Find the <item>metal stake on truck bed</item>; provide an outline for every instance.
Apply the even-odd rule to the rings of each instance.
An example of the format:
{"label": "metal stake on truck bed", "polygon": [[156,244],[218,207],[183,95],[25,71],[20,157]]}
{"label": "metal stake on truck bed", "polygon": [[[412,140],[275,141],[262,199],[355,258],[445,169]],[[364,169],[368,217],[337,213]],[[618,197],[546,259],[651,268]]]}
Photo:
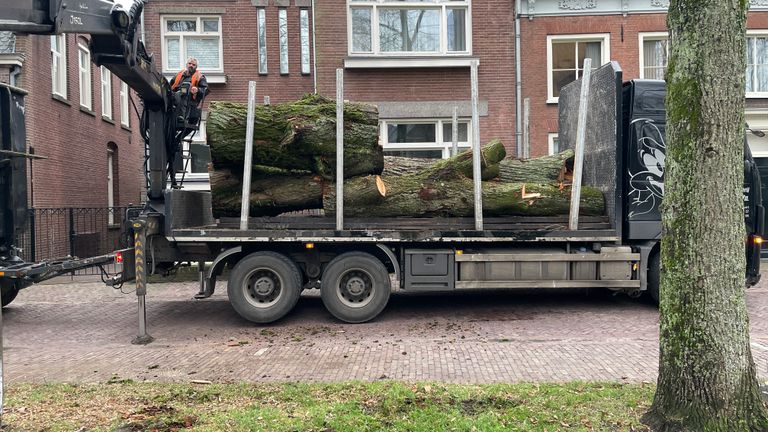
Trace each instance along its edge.
{"label": "metal stake on truck bed", "polygon": [[583,66],[583,79],[581,85],[580,103],[578,115],[574,162],[570,209],[569,230],[578,230],[578,225],[580,205],[582,176],[584,159],[584,152],[586,129],[587,114],[590,90],[591,66],[591,58],[585,58]]}

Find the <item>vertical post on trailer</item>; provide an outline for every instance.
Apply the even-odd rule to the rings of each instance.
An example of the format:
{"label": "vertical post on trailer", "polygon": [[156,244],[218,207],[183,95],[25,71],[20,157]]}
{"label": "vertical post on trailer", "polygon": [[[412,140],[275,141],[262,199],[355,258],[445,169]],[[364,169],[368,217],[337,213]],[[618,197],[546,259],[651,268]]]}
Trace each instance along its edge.
{"label": "vertical post on trailer", "polygon": [[479,231],[483,229],[483,214],[481,172],[481,151],[479,127],[478,98],[478,69],[479,63],[476,59],[471,61],[471,94],[472,116],[472,137],[473,165],[474,201],[475,225],[475,229]]}
{"label": "vertical post on trailer", "polygon": [[453,109],[452,124],[452,147],[451,156],[455,156],[458,152],[458,107],[454,105]]}
{"label": "vertical post on trailer", "polygon": [[249,85],[247,111],[247,119],[245,145],[245,150],[243,172],[243,185],[241,199],[241,206],[240,229],[247,230],[248,226],[251,185],[251,181],[253,142],[254,126],[253,124],[255,115],[256,81],[249,81]]}
{"label": "vertical post on trailer", "polygon": [[577,121],[577,130],[575,148],[573,179],[572,184],[569,223],[569,230],[578,230],[578,223],[580,207],[581,185],[583,169],[585,139],[589,92],[589,84],[591,76],[591,58],[584,58],[583,73],[579,104],[579,109]]}
{"label": "vertical post on trailer", "polygon": [[530,156],[530,99],[525,97],[524,101],[523,116],[523,144],[521,157],[524,159],[528,159]]}
{"label": "vertical post on trailer", "polygon": [[344,196],[343,192],[344,152],[344,112],[343,69],[339,68],[336,71],[336,165],[336,230],[340,231],[343,230],[343,206]]}
{"label": "vertical post on trailer", "polygon": [[135,255],[135,265],[136,293],[138,300],[138,336],[131,342],[134,344],[139,344],[143,345],[152,342],[153,338],[147,333],[146,308],[145,298],[147,290],[146,246],[147,230],[147,219],[138,219],[133,222]]}

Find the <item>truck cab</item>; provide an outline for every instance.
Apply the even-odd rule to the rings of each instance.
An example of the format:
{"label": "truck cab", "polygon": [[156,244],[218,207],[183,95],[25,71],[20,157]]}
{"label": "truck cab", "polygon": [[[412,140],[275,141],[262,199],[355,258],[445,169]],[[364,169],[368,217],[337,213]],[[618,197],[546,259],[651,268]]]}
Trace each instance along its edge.
{"label": "truck cab", "polygon": [[[662,229],[660,207],[664,193],[664,174],[666,150],[665,136],[666,120],[665,103],[666,83],[659,80],[632,80],[625,83],[622,88],[623,126],[621,145],[624,150],[624,190],[622,231],[625,243],[630,244],[653,245],[649,257],[650,266],[658,265],[658,245]],[[764,213],[760,190],[761,186],[757,167],[745,138],[744,143],[744,181],[743,192],[746,235],[745,252],[747,261],[746,274],[746,284],[751,287],[760,280],[759,266],[764,220]],[[658,269],[648,268],[652,278],[658,274]],[[652,296],[657,288],[649,285]]]}

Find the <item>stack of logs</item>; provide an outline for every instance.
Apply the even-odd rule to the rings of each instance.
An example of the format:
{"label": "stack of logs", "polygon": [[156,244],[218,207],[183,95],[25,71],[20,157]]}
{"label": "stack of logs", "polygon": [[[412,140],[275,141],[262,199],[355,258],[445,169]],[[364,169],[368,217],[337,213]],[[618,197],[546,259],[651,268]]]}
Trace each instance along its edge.
{"label": "stack of logs", "polygon": [[[384,156],[378,141],[378,111],[373,105],[344,103],[344,215],[352,217],[428,217],[432,216],[465,217],[474,215],[472,154],[469,150],[445,160],[424,159]],[[295,102],[255,107],[250,216],[271,216],[298,210],[323,209],[327,216],[335,213],[336,102],[318,95],[309,95]],[[525,160],[505,159],[506,153],[502,143],[496,139],[482,147],[481,164],[483,211],[488,216],[523,215],[547,216],[568,214],[570,204],[569,169],[573,154],[569,149],[556,155]],[[247,106],[237,103],[212,101],[206,125],[214,170],[210,173],[214,216],[219,217],[240,215]],[[583,187],[581,193],[581,215],[602,215],[604,210],[602,193],[596,189]]]}

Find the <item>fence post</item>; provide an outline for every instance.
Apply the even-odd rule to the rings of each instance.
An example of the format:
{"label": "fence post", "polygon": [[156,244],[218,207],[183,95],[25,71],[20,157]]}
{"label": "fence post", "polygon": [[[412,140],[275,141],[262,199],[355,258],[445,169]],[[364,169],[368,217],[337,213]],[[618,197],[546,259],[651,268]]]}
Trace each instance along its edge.
{"label": "fence post", "polygon": [[70,228],[69,233],[69,256],[75,256],[75,249],[74,245],[75,241],[75,236],[74,213],[74,208],[69,208],[69,224]]}
{"label": "fence post", "polygon": [[30,262],[36,262],[36,216],[35,209],[29,209],[30,233]]}

